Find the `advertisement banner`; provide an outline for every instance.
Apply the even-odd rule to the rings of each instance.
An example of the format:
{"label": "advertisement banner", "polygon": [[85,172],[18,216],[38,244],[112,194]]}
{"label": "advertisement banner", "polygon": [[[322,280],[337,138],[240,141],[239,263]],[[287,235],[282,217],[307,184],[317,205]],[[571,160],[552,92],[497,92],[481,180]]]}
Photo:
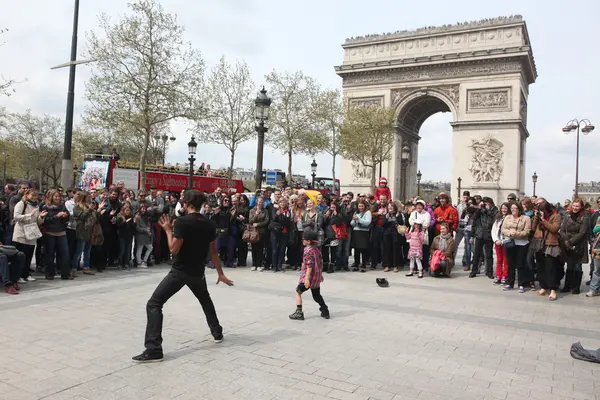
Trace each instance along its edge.
{"label": "advertisement banner", "polygon": [[[172,192],[180,191],[188,187],[188,175],[182,174],[155,172],[148,171],[146,174],[146,190],[156,186],[157,189]],[[239,193],[243,193],[243,185],[241,180],[233,180],[229,181],[225,178],[193,176],[193,188],[200,191],[205,191],[211,194],[218,187],[227,190],[234,190]]]}
{"label": "advertisement banner", "polygon": [[107,185],[108,174],[110,163],[108,160],[87,160],[83,162],[81,178],[78,187],[85,190],[105,188]]}
{"label": "advertisement banner", "polygon": [[116,185],[119,182],[123,182],[125,188],[132,190],[137,190],[139,187],[139,172],[137,169],[119,168],[114,168],[112,171],[112,183]]}

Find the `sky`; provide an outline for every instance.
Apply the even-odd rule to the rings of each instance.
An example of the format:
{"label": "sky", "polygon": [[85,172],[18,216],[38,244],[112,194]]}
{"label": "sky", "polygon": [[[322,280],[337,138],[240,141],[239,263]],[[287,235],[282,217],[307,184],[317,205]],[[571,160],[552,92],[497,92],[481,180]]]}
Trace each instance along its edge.
{"label": "sky", "polygon": [[[326,88],[341,88],[341,79],[335,74],[333,66],[342,64],[343,54],[341,45],[347,37],[463,22],[506,15],[521,14],[526,20],[539,77],[531,87],[528,103],[528,139],[526,164],[527,194],[532,192],[531,176],[535,170],[538,176],[537,193],[557,202],[571,196],[574,185],[576,144],[575,135],[564,135],[560,129],[572,118],[588,118],[599,127],[594,133],[581,137],[580,164],[580,181],[600,181],[600,163],[595,162],[600,145],[600,110],[597,99],[600,88],[600,54],[597,50],[600,28],[595,17],[600,15],[600,3],[596,0],[552,0],[540,1],[506,0],[499,2],[460,0],[449,3],[444,0],[428,0],[426,8],[409,1],[373,0],[368,2],[355,0],[286,2],[274,0],[161,0],[165,10],[178,14],[178,22],[186,28],[185,38],[201,51],[208,67],[215,65],[223,54],[230,61],[243,58],[250,67],[257,90],[264,82],[264,75],[273,70],[282,71],[302,70],[319,81]],[[0,19],[0,27],[10,30],[0,37],[0,74],[20,81],[13,96],[0,99],[0,106],[5,106],[10,113],[30,109],[35,113],[47,113],[64,118],[69,69],[49,70],[53,66],[69,61],[73,8],[73,0],[29,0],[4,4]],[[432,115],[420,130],[419,167],[425,180],[451,181],[451,168],[440,165],[439,160],[451,158],[451,114]],[[85,54],[86,32],[98,29],[98,15],[103,12],[116,18],[127,11],[126,0],[80,1],[79,56]],[[167,153],[167,162],[186,162],[189,136],[183,123],[171,127],[177,139]],[[217,145],[200,144],[197,159],[218,167],[228,165],[229,155],[226,149]],[[77,123],[85,107],[84,86],[90,75],[89,67],[80,66],[77,74],[75,114]],[[238,151],[236,167],[254,168],[256,160],[256,140],[242,145]],[[287,170],[287,157],[275,150],[266,149],[264,168]],[[293,172],[309,175],[311,158],[296,154],[293,159]],[[329,155],[318,155],[318,175],[331,176],[332,159]]]}

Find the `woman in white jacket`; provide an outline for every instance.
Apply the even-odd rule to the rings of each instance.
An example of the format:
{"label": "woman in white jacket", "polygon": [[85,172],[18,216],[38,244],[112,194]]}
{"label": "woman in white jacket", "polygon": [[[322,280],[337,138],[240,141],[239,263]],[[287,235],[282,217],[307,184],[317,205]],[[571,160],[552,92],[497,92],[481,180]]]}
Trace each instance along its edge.
{"label": "woman in white jacket", "polygon": [[[27,238],[25,232],[25,226],[35,224],[36,227],[42,224],[43,220],[47,213],[46,211],[40,213],[37,197],[38,193],[36,189],[28,189],[23,195],[22,200],[17,203],[14,209],[13,219],[15,222],[12,241],[17,249],[25,254],[25,264],[21,273],[21,279],[18,283],[23,283],[27,281],[36,281],[30,274],[30,268],[35,249],[37,238]],[[41,236],[41,232],[38,234]]]}
{"label": "woman in white jacket", "polygon": [[501,205],[500,209],[496,215],[494,223],[492,226],[491,235],[494,243],[496,256],[496,277],[492,283],[496,285],[505,283],[508,276],[508,262],[503,244],[504,236],[502,233],[502,224],[506,215],[510,213],[510,203],[505,203]]}
{"label": "woman in white jacket", "polygon": [[[409,218],[409,224],[411,227],[411,232],[413,231],[413,227],[415,223],[421,224],[423,231],[427,231],[431,223],[431,217],[429,213],[425,209],[426,205],[425,201],[420,199],[416,203],[416,208],[411,214]],[[425,235],[424,245],[429,245],[429,235]]]}
{"label": "woman in white jacket", "polygon": [[[372,219],[371,213],[364,201],[359,201],[357,204],[357,210],[353,216],[351,223],[353,229],[352,236],[353,247],[355,252],[355,262],[352,270],[356,272],[359,270],[359,264],[361,272],[366,272],[366,266],[369,256],[370,232],[370,227]],[[362,255],[362,264],[360,263],[361,259]]]}

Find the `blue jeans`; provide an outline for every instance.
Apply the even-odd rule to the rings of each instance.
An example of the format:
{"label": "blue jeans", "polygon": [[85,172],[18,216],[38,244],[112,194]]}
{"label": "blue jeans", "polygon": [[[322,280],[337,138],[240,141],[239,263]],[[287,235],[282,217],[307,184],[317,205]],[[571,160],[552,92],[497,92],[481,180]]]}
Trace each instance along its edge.
{"label": "blue jeans", "polygon": [[461,241],[464,239],[464,253],[462,258],[462,262],[463,266],[471,266],[471,258],[472,254],[471,253],[470,232],[463,229],[458,229],[455,236],[454,240],[454,257],[456,258]]}
{"label": "blue jeans", "polygon": [[62,277],[68,277],[70,274],[70,258],[67,237],[66,235],[60,236],[54,236],[48,234],[44,235],[45,255],[46,258],[45,263],[45,273],[46,277],[53,277],[55,273],[56,267],[54,260],[55,249],[57,256],[56,258]]}
{"label": "blue jeans", "polygon": [[12,238],[14,230],[14,225],[7,224],[4,234],[4,238],[3,243],[5,245],[12,245]]}
{"label": "blue jeans", "polygon": [[91,262],[90,258],[91,250],[92,246],[91,246],[90,242],[81,239],[77,239],[77,249],[74,257],[72,261],[72,270],[76,270],[78,268],[82,254],[83,254],[83,269],[86,270],[90,269]]}
{"label": "blue jeans", "polygon": [[25,254],[19,251],[13,256],[9,259],[6,255],[0,253],[0,273],[3,285],[6,286],[14,283],[18,281],[21,276],[21,271],[23,270],[25,263]]}
{"label": "blue jeans", "polygon": [[341,267],[347,267],[348,265],[348,260],[349,256],[348,251],[349,246],[346,245],[349,243],[349,239],[338,239],[338,242],[336,258],[336,266]]}
{"label": "blue jeans", "polygon": [[590,290],[594,292],[600,292],[600,260],[596,259],[593,259],[594,269],[594,270],[590,285]]}
{"label": "blue jeans", "polygon": [[281,270],[285,253],[286,248],[288,244],[289,238],[289,233],[285,233],[273,231],[271,233],[272,257],[272,265],[274,270],[277,271]]}

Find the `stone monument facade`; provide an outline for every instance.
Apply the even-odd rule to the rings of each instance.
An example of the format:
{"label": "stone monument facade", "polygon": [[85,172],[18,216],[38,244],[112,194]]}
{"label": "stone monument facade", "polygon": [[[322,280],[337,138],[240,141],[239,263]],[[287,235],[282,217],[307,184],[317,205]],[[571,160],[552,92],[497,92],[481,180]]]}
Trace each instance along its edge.
{"label": "stone monument facade", "polygon": [[[462,178],[461,189],[493,198],[497,202],[505,199],[508,193],[523,193],[525,183],[525,150],[528,133],[526,126],[529,85],[535,82],[537,73],[525,22],[520,15],[463,23],[347,39],[343,46],[344,60],[342,65],[334,68],[343,81],[344,94],[351,104],[396,108],[396,141],[391,159],[380,167],[382,174],[386,176],[395,199],[410,198],[417,193],[416,175],[417,170],[419,131],[424,121],[433,114],[440,112],[452,112],[452,149],[448,149],[448,158],[440,161],[440,168],[452,168],[452,198],[456,202],[458,177]],[[341,170],[342,191],[373,191],[370,187],[370,171],[356,162],[342,159]],[[405,145],[410,149],[410,158],[403,166],[399,152]]]}

